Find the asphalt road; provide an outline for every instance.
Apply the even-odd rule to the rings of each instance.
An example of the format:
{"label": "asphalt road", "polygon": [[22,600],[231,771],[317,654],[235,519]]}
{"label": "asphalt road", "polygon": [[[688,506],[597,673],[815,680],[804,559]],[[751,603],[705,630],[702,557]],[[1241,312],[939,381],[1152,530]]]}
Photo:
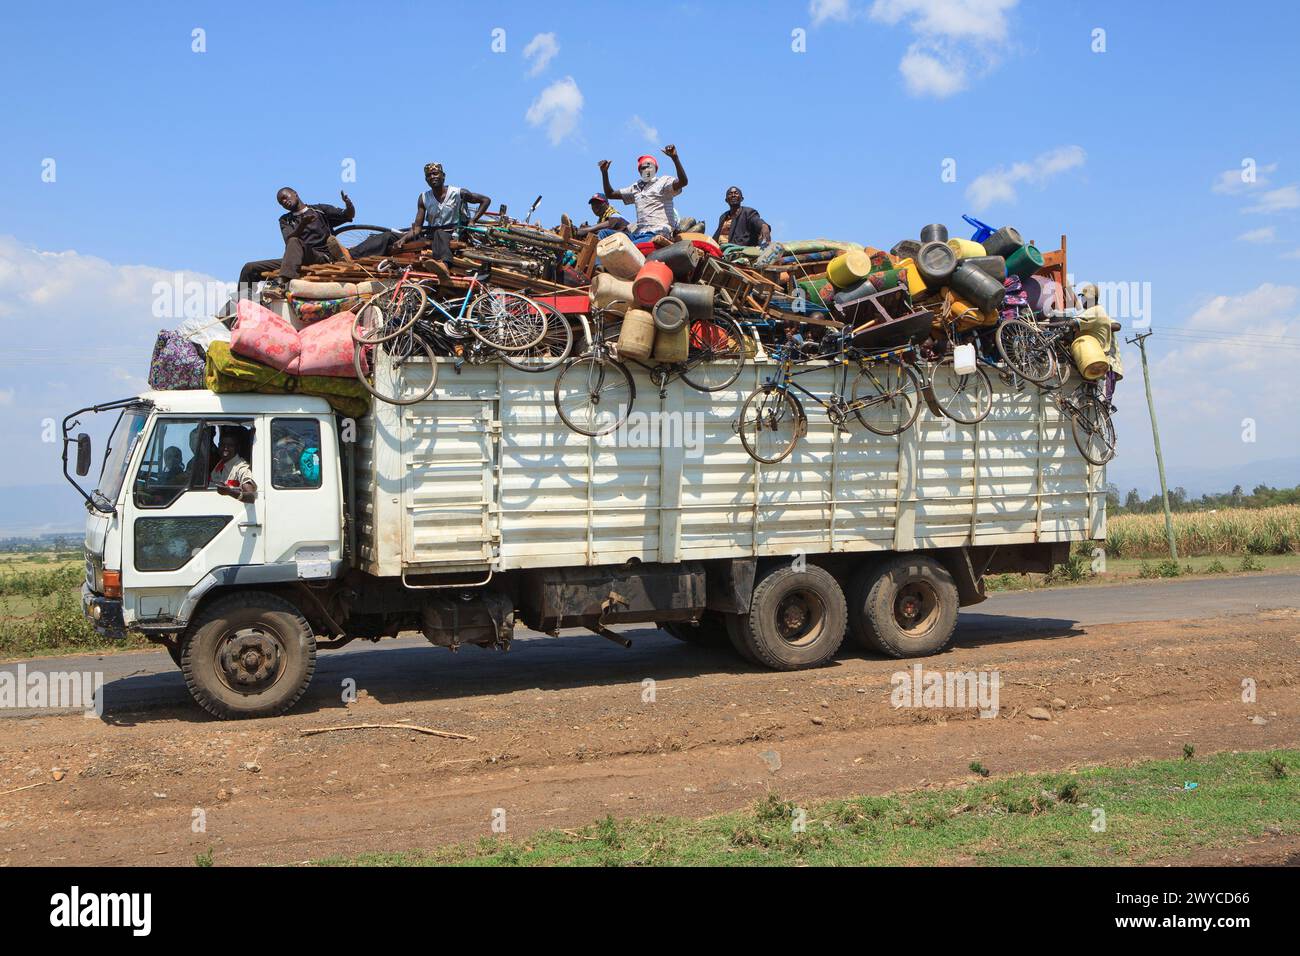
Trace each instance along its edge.
{"label": "asphalt road", "polygon": [[[342,681],[349,677],[379,700],[431,698],[627,680],[629,675],[643,675],[665,651],[681,649],[679,642],[656,629],[634,624],[620,629],[634,644],[626,650],[581,629],[566,630],[556,638],[520,629],[508,654],[468,647],[454,654],[417,636],[388,639],[376,644],[357,642],[341,650],[321,652],[309,696],[337,696]],[[957,643],[964,645],[991,644],[1034,637],[1067,637],[1081,627],[1116,623],[1214,618],[1280,608],[1300,608],[1300,574],[1268,574],[1216,579],[1209,578],[1061,588],[996,594],[959,616]],[[181,674],[162,650],[39,658],[0,664],[0,671],[15,671],[21,663],[28,670],[102,672],[106,717],[172,706],[188,707],[190,701]],[[729,649],[701,650],[691,657],[698,669],[744,668]],[[30,710],[0,710],[2,717],[31,716]],[[196,719],[208,719],[196,707],[184,710]]]}

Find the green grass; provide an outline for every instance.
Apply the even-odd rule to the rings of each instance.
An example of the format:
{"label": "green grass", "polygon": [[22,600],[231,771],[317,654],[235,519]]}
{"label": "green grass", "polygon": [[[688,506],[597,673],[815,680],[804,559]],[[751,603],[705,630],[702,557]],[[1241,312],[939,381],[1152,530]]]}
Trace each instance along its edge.
{"label": "green grass", "polygon": [[[402,866],[453,865],[934,865],[960,863],[991,865],[1093,865],[1149,863],[1178,858],[1198,849],[1234,846],[1273,827],[1285,834],[1300,834],[1300,750],[1260,753],[1231,753],[1063,773],[1020,775],[937,791],[831,801],[805,808],[805,830],[796,833],[791,823],[798,808],[771,791],[749,810],[698,820],[659,817],[633,820],[607,819],[580,829],[541,831],[525,838],[485,837],[476,843],[429,850],[327,858],[317,865]],[[1097,808],[1105,812],[1105,831],[1092,830]]]}
{"label": "green grass", "polygon": [[141,638],[131,638],[125,641],[112,640],[99,636],[81,613],[80,589],[84,576],[84,566],[80,560],[67,561],[59,554],[25,554],[0,556],[0,658],[16,658],[53,654],[94,652],[125,647],[146,647],[149,643]]}
{"label": "green grass", "polygon": [[[1035,574],[1028,575],[1008,574],[988,576],[986,586],[989,591],[1016,591],[1059,586],[1115,583],[1146,578],[1197,575],[1230,575],[1253,571],[1282,572],[1300,570],[1300,554],[1280,555],[1209,555],[1178,558],[1178,575],[1165,575],[1158,573],[1163,559],[1113,558],[1108,555],[1105,574],[1086,574],[1073,580],[1066,574],[1058,574],[1051,577]],[[1142,574],[1145,566],[1148,570],[1148,574]],[[1243,568],[1243,562],[1248,562],[1249,566]]]}

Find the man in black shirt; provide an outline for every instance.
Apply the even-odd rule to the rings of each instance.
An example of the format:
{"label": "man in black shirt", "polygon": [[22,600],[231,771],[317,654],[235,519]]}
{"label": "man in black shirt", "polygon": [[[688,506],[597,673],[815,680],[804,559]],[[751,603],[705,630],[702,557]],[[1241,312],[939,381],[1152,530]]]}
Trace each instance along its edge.
{"label": "man in black shirt", "polygon": [[335,257],[327,245],[335,227],[351,221],[355,214],[355,207],[346,192],[339,192],[345,204],[344,208],[321,203],[309,205],[303,202],[296,190],[286,186],[276,193],[277,202],[288,211],[278,219],[285,246],[282,258],[250,261],[242,267],[239,279],[239,297],[250,298],[252,289],[264,273],[272,269],[279,269],[270,286],[277,289],[284,286],[289,279],[298,278],[302,264],[315,264],[333,261]]}
{"label": "man in black shirt", "polygon": [[742,205],[743,195],[739,187],[733,186],[726,191],[725,198],[728,208],[720,217],[713,238],[722,245],[756,246],[770,243],[770,226],[762,218],[755,209]]}

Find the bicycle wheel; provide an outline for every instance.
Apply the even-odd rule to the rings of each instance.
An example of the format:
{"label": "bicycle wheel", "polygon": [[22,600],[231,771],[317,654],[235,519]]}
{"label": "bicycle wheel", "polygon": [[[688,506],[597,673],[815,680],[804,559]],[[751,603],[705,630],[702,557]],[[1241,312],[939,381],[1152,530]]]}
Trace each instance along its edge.
{"label": "bicycle wheel", "polygon": [[1071,409],[1072,431],[1074,440],[1084,458],[1093,465],[1103,466],[1114,457],[1116,446],[1116,436],[1109,409],[1095,397],[1087,396]]}
{"label": "bicycle wheel", "polygon": [[546,333],[538,344],[520,352],[499,352],[500,357],[507,365],[525,372],[537,373],[551,370],[561,365],[571,354],[574,342],[573,329],[567,317],[552,306],[542,305],[548,316]]}
{"label": "bicycle wheel", "polygon": [[769,382],[751,393],[742,407],[737,429],[743,445],[751,458],[762,463],[775,464],[787,458],[806,429],[806,421],[798,401],[785,389]]}
{"label": "bicycle wheel", "polygon": [[687,361],[681,372],[681,379],[691,387],[704,392],[714,392],[730,386],[740,374],[745,361],[744,335],[739,326],[730,316],[716,315],[711,319],[691,322],[689,332]]}
{"label": "bicycle wheel", "polygon": [[425,291],[416,283],[404,283],[376,294],[358,309],[351,332],[354,343],[360,345],[373,345],[389,341],[408,331],[427,308],[427,297]]}
{"label": "bicycle wheel", "polygon": [[859,372],[853,383],[851,391],[851,406],[859,422],[877,435],[890,436],[899,434],[911,426],[919,414],[920,404],[920,387],[916,375],[910,367],[894,362],[877,362]]}
{"label": "bicycle wheel", "polygon": [[[381,347],[367,344],[356,344],[354,348],[354,367],[358,379],[373,396],[389,404],[410,405],[425,400],[435,388],[438,366],[433,352],[428,342],[418,335],[411,335],[398,340],[402,345],[400,354],[390,354]],[[428,359],[428,384],[421,382],[415,359]],[[363,356],[370,361],[368,373]]]}
{"label": "bicycle wheel", "polygon": [[1038,328],[1020,319],[1010,319],[999,324],[995,337],[998,350],[1007,366],[1015,373],[1036,384],[1042,384],[1052,377],[1056,368],[1055,350],[1048,339]]}
{"label": "bicycle wheel", "polygon": [[964,424],[975,424],[987,417],[991,410],[993,398],[991,380],[983,367],[977,366],[973,373],[959,375],[956,370],[953,356],[948,355],[931,369],[930,384],[936,403],[943,414],[954,421]]}
{"label": "bicycle wheel", "polygon": [[472,334],[485,344],[500,351],[521,352],[536,345],[546,336],[548,324],[547,314],[538,303],[518,293],[489,289],[478,296],[472,301],[464,318]]}
{"label": "bicycle wheel", "polygon": [[626,420],[635,399],[635,386],[629,370],[617,360],[590,355],[570,360],[555,381],[554,402],[557,412],[568,427],[581,434],[596,437],[614,430]]}

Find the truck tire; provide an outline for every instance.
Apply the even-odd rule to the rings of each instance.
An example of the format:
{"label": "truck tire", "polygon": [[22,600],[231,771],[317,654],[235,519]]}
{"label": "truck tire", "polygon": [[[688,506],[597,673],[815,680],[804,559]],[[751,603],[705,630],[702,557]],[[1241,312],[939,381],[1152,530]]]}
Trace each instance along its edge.
{"label": "truck tire", "polygon": [[747,663],[756,666],[762,666],[748,646],[746,636],[748,632],[748,614],[733,613],[724,615],[725,626],[729,643],[740,658]]}
{"label": "truck tire", "polygon": [[899,556],[883,563],[866,566],[856,574],[850,587],[849,626],[854,640],[863,647],[897,659],[934,655],[946,649],[953,642],[959,603],[958,591],[951,575],[937,560],[922,556]]}
{"label": "truck tire", "polygon": [[705,612],[700,618],[698,622],[678,621],[657,623],[657,627],[678,640],[701,647],[722,647],[727,645],[729,640],[725,622],[717,612]]}
{"label": "truck tire", "polygon": [[181,668],[189,691],[197,703],[214,716],[224,719],[276,716],[291,708],[307,689],[315,669],[316,647],[310,625],[292,604],[270,593],[244,592],[217,599],[200,614],[185,637],[181,653]]}
{"label": "truck tire", "polygon": [[830,660],[841,645],[846,631],[847,611],[843,592],[833,576],[819,566],[807,565],[801,570],[783,563],[770,570],[755,586],[748,615],[740,616],[737,629],[740,642],[755,662],[776,670],[796,670],[820,666]]}

